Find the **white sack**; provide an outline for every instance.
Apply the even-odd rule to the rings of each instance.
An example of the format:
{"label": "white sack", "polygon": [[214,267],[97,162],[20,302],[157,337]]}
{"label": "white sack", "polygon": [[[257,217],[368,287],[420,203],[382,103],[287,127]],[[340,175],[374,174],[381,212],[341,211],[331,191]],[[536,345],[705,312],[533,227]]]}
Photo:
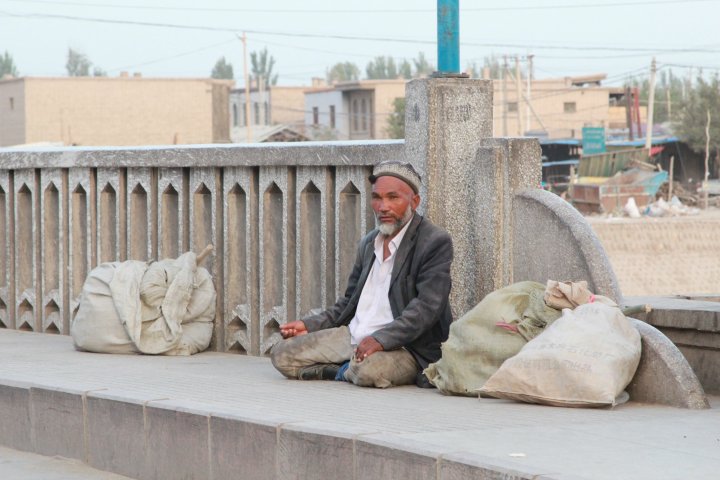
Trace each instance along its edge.
{"label": "white sack", "polygon": [[77,348],[100,353],[136,353],[178,355],[190,355],[206,349],[209,345],[212,334],[216,295],[210,274],[203,268],[197,268],[195,253],[189,252],[174,260],[165,260],[149,264],[138,261],[129,261],[118,263],[102,264],[91,272],[83,288],[78,313],[71,326],[71,332]]}
{"label": "white sack", "polygon": [[641,349],[640,335],[618,308],[600,303],[590,303],[579,306],[574,310],[564,309],[562,317],[553,323],[541,334],[527,343],[517,355],[505,361],[498,371],[479,389],[480,395],[558,406],[587,407],[615,405],[617,398],[633,378],[640,359]]}

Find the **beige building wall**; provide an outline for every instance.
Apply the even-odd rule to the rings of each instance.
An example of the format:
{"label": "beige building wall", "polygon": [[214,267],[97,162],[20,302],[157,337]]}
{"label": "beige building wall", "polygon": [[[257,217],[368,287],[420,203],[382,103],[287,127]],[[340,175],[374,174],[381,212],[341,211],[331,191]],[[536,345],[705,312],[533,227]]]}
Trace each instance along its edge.
{"label": "beige building wall", "polygon": [[581,138],[582,126],[608,126],[609,114],[609,88],[593,86],[579,87],[571,85],[570,79],[537,80],[531,83],[530,104],[531,108],[528,122],[526,83],[522,82],[519,102],[516,82],[507,81],[507,100],[508,104],[507,121],[507,131],[505,131],[503,116],[504,112],[504,89],[502,81],[494,80],[494,135],[499,136],[514,136],[523,135],[528,131],[547,131],[550,138]]}
{"label": "beige building wall", "polygon": [[9,79],[0,81],[0,146],[6,146],[25,144],[25,124],[26,120],[25,109],[25,85],[22,79]]}
{"label": "beige building wall", "polygon": [[364,81],[360,82],[364,87],[374,83],[374,125],[373,138],[378,139],[388,139],[387,129],[388,127],[388,120],[394,109],[393,103],[396,98],[405,98],[405,90],[406,80],[398,80]]}
{"label": "beige building wall", "polygon": [[65,78],[21,78],[25,86],[26,143],[45,142],[61,142],[66,145],[113,145],[117,146],[207,143],[228,141],[227,111],[228,93],[232,82],[206,79],[151,79],[131,77],[69,77]]}
{"label": "beige building wall", "polygon": [[304,127],[305,104],[304,93],[309,90],[312,90],[307,87],[290,86],[292,87],[272,86],[270,91],[271,99],[270,103],[271,107],[271,124],[286,124],[296,129]]}
{"label": "beige building wall", "polygon": [[[610,92],[616,92],[617,88],[592,85],[584,86],[573,86],[571,78],[560,79],[536,80],[531,83],[530,100],[531,109],[528,117],[527,86],[525,81],[521,82],[521,93],[518,102],[517,83],[508,80],[506,90],[508,106],[506,131],[504,120],[504,93],[503,81],[494,80],[494,136],[520,136],[529,131],[546,131],[550,138],[581,138],[583,126],[601,126],[607,128],[625,128],[625,107],[610,106]],[[646,107],[641,107],[641,121],[646,122]]]}

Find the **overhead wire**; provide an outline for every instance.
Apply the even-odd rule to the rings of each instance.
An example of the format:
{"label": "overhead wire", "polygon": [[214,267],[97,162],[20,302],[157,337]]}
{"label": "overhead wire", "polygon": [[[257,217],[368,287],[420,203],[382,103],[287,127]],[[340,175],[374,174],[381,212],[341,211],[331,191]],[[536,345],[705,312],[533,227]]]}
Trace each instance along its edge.
{"label": "overhead wire", "polygon": [[[16,13],[4,11],[0,11],[0,15],[15,17],[37,19],[56,19],[100,23],[181,29],[235,33],[240,32],[251,33],[257,35],[280,36],[299,38],[312,38],[342,40],[366,41],[435,45],[437,40],[411,39],[384,37],[373,37],[350,35],[273,31],[252,29],[180,24],[90,17],[82,17],[69,15],[40,13]],[[714,48],[696,47],[665,48],[661,49],[655,48],[622,47],[583,45],[572,46],[560,45],[490,43],[466,42],[459,43],[464,46],[499,48],[518,48],[538,50],[564,50],[571,51],[575,50],[590,51],[618,51],[656,53],[719,53],[720,47],[713,45]]]}
{"label": "overhead wire", "polygon": [[[305,8],[301,9],[233,8],[202,7],[175,7],[146,5],[108,4],[93,2],[58,1],[50,0],[4,0],[2,1],[71,6],[145,10],[169,11],[216,12],[262,13],[277,14],[281,13],[302,14],[340,14],[379,13],[383,14],[394,13],[402,14],[413,13],[436,13],[436,9],[427,8],[423,9],[414,9],[410,8],[398,9],[317,9]],[[463,7],[460,12],[492,12],[515,11],[531,11],[612,8],[635,6],[665,5],[702,3],[718,3],[718,0],[646,0],[642,1],[575,3],[561,3],[545,5],[520,5],[493,7]]]}

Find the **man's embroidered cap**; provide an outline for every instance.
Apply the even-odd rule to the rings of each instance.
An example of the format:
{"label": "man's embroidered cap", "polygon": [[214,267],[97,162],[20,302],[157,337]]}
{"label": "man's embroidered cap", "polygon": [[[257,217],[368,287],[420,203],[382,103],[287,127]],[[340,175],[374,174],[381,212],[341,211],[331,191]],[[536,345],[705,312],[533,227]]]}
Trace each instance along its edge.
{"label": "man's embroidered cap", "polygon": [[368,177],[371,184],[374,184],[379,177],[384,176],[390,176],[395,177],[405,182],[411,187],[415,194],[419,193],[421,182],[421,178],[419,174],[410,163],[397,161],[398,160],[389,160],[378,163],[374,168],[373,173]]}

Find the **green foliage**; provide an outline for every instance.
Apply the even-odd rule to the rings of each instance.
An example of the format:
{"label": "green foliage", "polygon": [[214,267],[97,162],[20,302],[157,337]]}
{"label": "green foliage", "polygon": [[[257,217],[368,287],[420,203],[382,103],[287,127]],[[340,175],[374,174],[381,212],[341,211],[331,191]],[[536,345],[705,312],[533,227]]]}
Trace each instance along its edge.
{"label": "green foliage", "polygon": [[212,70],[211,74],[211,78],[220,79],[227,79],[231,80],[234,79],[234,74],[232,64],[226,61],[224,56],[218,59],[215,65]]}
{"label": "green foliage", "polygon": [[[466,71],[472,78],[483,78],[483,70],[487,69],[490,79],[498,80],[503,78],[503,72],[504,60],[494,54],[488,57],[484,57],[483,62],[481,66],[474,62],[468,65]],[[509,74],[508,78],[513,78],[515,74],[514,58],[507,58]],[[527,68],[522,66],[521,65],[520,78],[527,78]]]}
{"label": "green foliage", "polygon": [[[673,121],[677,120],[677,114],[684,95],[685,87],[685,81],[679,77],[673,75],[672,70],[663,70],[659,72],[657,83],[656,81],[653,122],[656,124]],[[649,79],[647,78],[641,81],[636,79],[631,80],[627,86],[638,87],[640,92],[640,103],[644,105],[648,105],[649,93]]]}
{"label": "green foliage", "polygon": [[412,78],[412,69],[411,64],[407,60],[403,60],[399,67],[398,72],[399,70],[399,76],[400,76],[405,79],[409,79]]}
{"label": "green foliage", "polygon": [[689,144],[691,148],[698,152],[704,152],[706,144],[706,128],[708,111],[711,115],[710,134],[710,150],[717,152],[720,144],[720,80],[717,74],[707,80],[700,75],[692,88],[688,89],[686,97],[679,102],[679,107],[674,125],[677,135]]}
{"label": "green foliage", "polygon": [[259,86],[261,81],[266,89],[269,85],[277,85],[278,75],[272,72],[275,62],[274,58],[268,54],[267,48],[264,48],[261,52],[251,52],[251,77]]}
{"label": "green foliage", "polygon": [[82,76],[89,76],[92,63],[86,55],[70,48],[69,47],[66,65],[67,75],[73,77]]}
{"label": "green foliage", "polygon": [[327,77],[327,82],[331,84],[340,82],[357,81],[360,75],[360,69],[356,64],[349,62],[345,62],[337,63],[327,71],[326,75]]}
{"label": "green foliage", "polygon": [[413,59],[414,69],[414,78],[420,78],[425,77],[433,73],[435,67],[428,62],[423,52],[419,52],[417,58]]}
{"label": "green foliage", "polygon": [[405,137],[405,115],[406,103],[404,97],[398,97],[393,102],[393,111],[388,119],[388,125],[386,131],[389,137],[395,139],[401,139]]}
{"label": "green foliage", "polygon": [[4,55],[0,56],[0,79],[5,75],[10,75],[14,77],[18,77],[18,72],[12,56],[5,50]]}
{"label": "green foliage", "polygon": [[108,77],[107,72],[99,67],[94,67],[93,70],[93,76],[96,77]]}
{"label": "green foliage", "polygon": [[398,76],[398,70],[394,59],[389,56],[377,56],[374,60],[370,61],[366,67],[366,75],[367,79],[396,79]]}
{"label": "green foliage", "polygon": [[434,67],[429,63],[422,52],[419,52],[417,57],[411,61],[403,60],[398,64],[391,56],[379,56],[369,62],[366,68],[366,79],[395,79],[400,77],[405,79],[420,78],[428,75],[434,71]]}

